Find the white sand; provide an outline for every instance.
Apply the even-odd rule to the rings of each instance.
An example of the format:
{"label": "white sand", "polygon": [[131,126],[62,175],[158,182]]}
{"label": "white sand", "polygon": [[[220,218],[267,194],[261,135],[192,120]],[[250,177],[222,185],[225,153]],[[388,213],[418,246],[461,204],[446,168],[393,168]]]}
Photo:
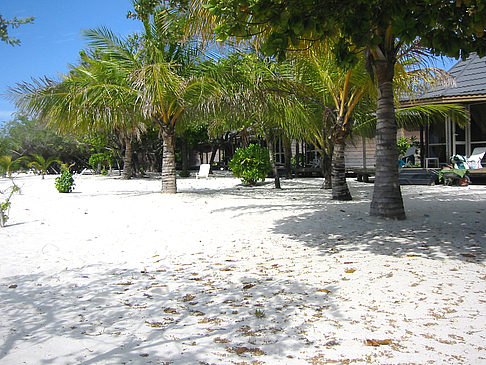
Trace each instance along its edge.
{"label": "white sand", "polygon": [[[402,186],[408,220],[396,222],[368,216],[373,185],[349,180],[354,201],[332,202],[329,191],[320,190],[321,179],[282,180],[283,190],[273,190],[271,182],[254,188],[243,187],[232,177],[178,180],[178,195],[160,195],[160,181],[148,179],[127,181],[114,177],[77,176],[75,192],[61,195],[54,189],[54,177],[18,176],[23,194],[13,197],[8,228],[0,229],[0,364],[325,364],[329,363],[420,364],[486,364],[486,186],[454,187]],[[0,177],[0,186],[9,181]]]}

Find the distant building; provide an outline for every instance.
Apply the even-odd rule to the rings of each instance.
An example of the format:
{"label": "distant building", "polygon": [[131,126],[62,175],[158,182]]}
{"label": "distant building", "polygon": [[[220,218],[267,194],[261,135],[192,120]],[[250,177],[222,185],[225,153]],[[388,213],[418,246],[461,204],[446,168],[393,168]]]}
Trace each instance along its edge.
{"label": "distant building", "polygon": [[425,93],[416,97],[410,104],[418,105],[429,104],[458,104],[464,106],[468,112],[470,123],[466,128],[460,128],[447,117],[445,123],[429,125],[425,130],[425,158],[438,158],[441,163],[448,163],[450,156],[457,154],[469,156],[475,147],[486,147],[486,57],[482,58],[473,53],[468,59],[456,63],[449,71],[453,79],[452,81],[436,87]]}

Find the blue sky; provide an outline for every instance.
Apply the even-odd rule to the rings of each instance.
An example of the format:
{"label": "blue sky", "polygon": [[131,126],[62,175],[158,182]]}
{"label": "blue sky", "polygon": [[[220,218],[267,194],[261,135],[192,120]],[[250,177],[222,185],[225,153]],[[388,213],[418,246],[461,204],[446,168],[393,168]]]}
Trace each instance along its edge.
{"label": "blue sky", "polygon": [[[36,18],[33,24],[24,25],[17,29],[9,31],[10,36],[21,39],[21,45],[13,47],[0,41],[0,122],[11,120],[15,109],[14,105],[3,97],[9,87],[14,87],[16,83],[46,76],[54,79],[60,73],[65,73],[68,69],[68,65],[77,63],[79,52],[86,45],[81,36],[81,30],[106,26],[119,35],[125,36],[134,32],[140,31],[142,27],[139,21],[126,18],[127,12],[133,8],[130,0],[3,0],[0,6],[0,14],[7,19],[32,16]],[[446,59],[445,65],[442,61],[437,61],[437,66],[448,69],[452,66],[453,62]]]}
{"label": "blue sky", "polygon": [[78,59],[79,51],[84,48],[85,42],[81,36],[81,30],[106,26],[119,35],[127,35],[142,29],[140,21],[126,18],[127,11],[132,10],[132,0],[2,0],[0,6],[0,14],[6,18],[35,16],[34,24],[28,24],[13,30],[9,27],[9,35],[21,39],[21,45],[13,47],[0,41],[0,108],[0,122],[12,119],[11,114],[15,111],[15,107],[3,97],[9,86],[15,86],[16,83],[46,76],[53,78],[59,74],[67,71],[69,64],[75,64]]}

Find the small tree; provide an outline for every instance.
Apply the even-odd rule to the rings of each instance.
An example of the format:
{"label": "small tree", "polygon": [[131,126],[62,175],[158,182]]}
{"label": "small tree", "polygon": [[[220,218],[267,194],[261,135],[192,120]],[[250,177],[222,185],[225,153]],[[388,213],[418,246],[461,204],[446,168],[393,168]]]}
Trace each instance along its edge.
{"label": "small tree", "polygon": [[[0,195],[2,198],[2,200],[0,200],[0,227],[5,227],[6,223],[8,219],[9,218],[7,214],[9,210],[11,205],[10,201],[14,193],[18,192],[21,190],[20,189],[15,183],[12,178],[12,185],[8,187],[4,190],[0,190]],[[4,195],[5,196],[7,197],[3,200]]]}
{"label": "small tree", "polygon": [[32,154],[34,161],[28,163],[28,167],[33,167],[37,172],[41,174],[43,180],[46,173],[47,173],[50,166],[55,163],[60,163],[62,162],[54,157],[50,157],[46,159],[41,155],[36,154]]}
{"label": "small tree", "polygon": [[61,166],[61,170],[62,172],[60,176],[56,177],[55,182],[56,189],[61,193],[71,193],[74,188],[75,183],[74,180],[73,176],[69,170],[75,164],[73,164],[69,166],[66,164],[62,164]]}
{"label": "small tree", "polygon": [[0,174],[3,174],[9,176],[7,177],[11,177],[12,173],[17,171],[21,168],[20,163],[25,160],[25,156],[13,160],[11,156],[0,156]]}
{"label": "small tree", "polygon": [[249,185],[254,186],[260,180],[264,181],[271,169],[268,149],[256,144],[252,144],[245,148],[240,148],[236,150],[232,160],[229,163],[229,167],[232,171],[234,176],[241,178],[243,183]]}

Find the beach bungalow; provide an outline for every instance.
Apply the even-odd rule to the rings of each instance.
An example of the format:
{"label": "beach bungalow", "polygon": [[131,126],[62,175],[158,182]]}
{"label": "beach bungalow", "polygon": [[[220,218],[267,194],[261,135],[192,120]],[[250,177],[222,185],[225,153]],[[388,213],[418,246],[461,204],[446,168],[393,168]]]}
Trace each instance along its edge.
{"label": "beach bungalow", "polygon": [[486,57],[482,58],[473,53],[468,59],[457,62],[449,71],[452,81],[436,87],[408,102],[403,105],[442,104],[458,104],[464,106],[467,110],[470,124],[464,128],[460,128],[447,117],[442,125],[437,123],[425,128],[425,141],[424,156],[427,161],[438,161],[440,165],[449,163],[449,158],[457,154],[469,156],[476,147],[486,147]]}

